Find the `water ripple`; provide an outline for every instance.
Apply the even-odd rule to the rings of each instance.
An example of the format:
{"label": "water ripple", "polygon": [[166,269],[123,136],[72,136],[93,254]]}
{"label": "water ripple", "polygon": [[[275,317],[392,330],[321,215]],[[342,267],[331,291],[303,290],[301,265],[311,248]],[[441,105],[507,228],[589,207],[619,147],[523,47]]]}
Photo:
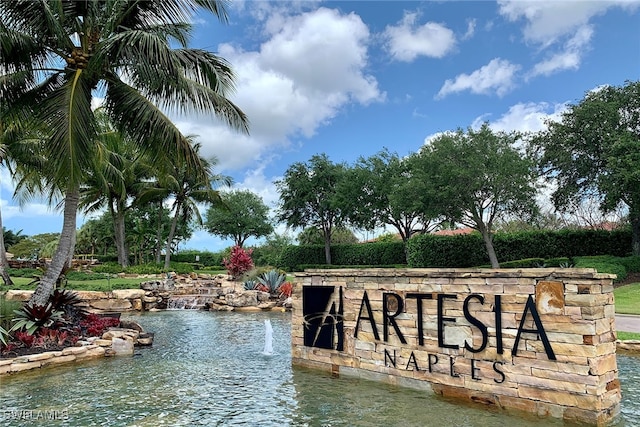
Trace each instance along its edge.
{"label": "water ripple", "polygon": [[[47,425],[153,427],[166,426],[318,426],[345,427],[437,425],[443,427],[514,425],[523,426],[562,425],[559,421],[519,418],[448,402],[425,393],[349,378],[335,378],[321,373],[291,368],[290,337],[290,317],[288,313],[212,313],[189,310],[148,313],[131,317],[156,334],[152,348],[136,350],[137,356],[88,361],[78,365],[59,366],[2,378],[0,401],[4,426],[23,426],[26,420],[12,419],[10,410],[65,411],[69,419],[47,421]],[[640,426],[640,358],[620,355],[618,361],[623,392],[622,418],[616,426]],[[270,319],[273,329],[273,355],[264,356],[264,319]]]}

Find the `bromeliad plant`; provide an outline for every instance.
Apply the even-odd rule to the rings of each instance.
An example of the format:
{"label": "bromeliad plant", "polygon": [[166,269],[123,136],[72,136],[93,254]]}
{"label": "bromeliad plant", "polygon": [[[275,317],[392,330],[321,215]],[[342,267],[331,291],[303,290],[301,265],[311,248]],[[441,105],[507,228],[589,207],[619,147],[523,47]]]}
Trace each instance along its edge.
{"label": "bromeliad plant", "polygon": [[12,320],[15,324],[10,331],[17,331],[24,329],[30,335],[34,334],[40,327],[51,326],[57,322],[62,322],[62,311],[54,309],[53,304],[49,302],[45,305],[34,304],[32,305],[26,304],[19,310],[14,311],[15,318]]}
{"label": "bromeliad plant", "polygon": [[89,313],[81,306],[82,301],[74,291],[56,289],[50,296],[48,301],[45,305],[31,304],[25,304],[20,310],[14,310],[14,324],[10,331],[18,331],[24,329],[27,333],[33,335],[40,327],[48,327],[56,325],[72,324],[76,324]]}

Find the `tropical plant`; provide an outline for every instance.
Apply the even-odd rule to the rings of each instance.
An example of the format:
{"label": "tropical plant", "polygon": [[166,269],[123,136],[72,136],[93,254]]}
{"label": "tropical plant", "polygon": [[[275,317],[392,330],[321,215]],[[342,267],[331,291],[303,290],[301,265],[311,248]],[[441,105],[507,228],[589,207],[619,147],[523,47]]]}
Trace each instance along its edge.
{"label": "tropical plant", "polygon": [[2,344],[6,346],[8,341],[10,338],[10,332],[5,329],[1,326],[0,327],[0,341]]}
{"label": "tropical plant", "polygon": [[125,236],[125,215],[131,207],[130,198],[135,195],[136,187],[152,175],[149,152],[143,151],[124,134],[116,129],[100,108],[96,113],[98,138],[106,150],[100,155],[95,157],[92,172],[81,189],[80,196],[80,207],[87,213],[98,212],[106,207],[112,220],[113,233],[119,264],[125,267],[129,266],[129,250]]}
{"label": "tropical plant", "polygon": [[[144,205],[150,202],[157,202],[173,197],[173,202],[170,209],[173,213],[173,216],[165,248],[165,268],[168,269],[177,229],[178,221],[184,224],[188,224],[195,220],[200,227],[204,224],[198,208],[197,203],[207,203],[214,206],[221,203],[220,193],[212,188],[220,184],[230,186],[233,180],[229,177],[213,173],[213,168],[218,161],[214,158],[208,160],[202,157],[198,157],[202,170],[202,174],[194,174],[188,165],[179,163],[167,156],[159,165],[156,182],[152,185],[142,190],[138,196],[136,203]],[[194,142],[193,147],[194,153],[198,154],[201,145]]]}
{"label": "tropical plant", "polygon": [[15,338],[22,343],[25,347],[30,348],[33,344],[35,340],[35,336],[34,335],[27,332],[22,331],[18,331],[15,335]]}
{"label": "tropical plant", "polygon": [[231,251],[229,258],[223,258],[223,263],[229,275],[234,278],[238,278],[244,273],[252,269],[253,267],[253,262],[251,257],[252,249],[246,250],[238,246],[234,246]]}
{"label": "tropical plant", "polygon": [[14,311],[15,318],[11,320],[15,323],[14,324],[10,331],[17,331],[24,329],[27,333],[32,335],[41,327],[46,326],[50,326],[57,322],[62,320],[62,312],[54,309],[52,304],[49,301],[46,305],[32,304],[26,304],[19,310]]}
{"label": "tropical plant", "polygon": [[275,294],[280,286],[285,282],[286,278],[286,274],[282,273],[275,269],[266,272],[257,278],[260,284],[264,287],[265,291],[271,294]]}
{"label": "tropical plant", "polygon": [[80,326],[85,335],[91,337],[96,336],[100,336],[110,327],[116,327],[120,325],[120,320],[114,317],[100,317],[99,315],[92,313],[87,316],[80,322]]}
{"label": "tropical plant", "polygon": [[30,304],[45,304],[60,273],[73,251],[80,187],[86,180],[103,145],[97,137],[98,125],[92,104],[97,96],[103,99],[103,111],[114,126],[142,150],[146,150],[158,159],[172,157],[176,163],[189,166],[195,176],[205,175],[197,153],[162,109],[177,107],[178,113],[195,111],[217,116],[235,129],[247,131],[247,119],[240,109],[226,98],[233,85],[233,74],[227,62],[207,51],[187,47],[193,17],[199,9],[205,9],[226,20],[225,2],[212,0],[84,1],[49,0],[17,0],[0,2],[0,120],[18,127],[17,132],[38,129],[39,133],[32,156],[37,158],[20,157],[44,185],[32,185],[34,189],[45,189],[48,195],[63,194],[63,225],[59,243],[47,272],[31,297]]}
{"label": "tropical plant", "polygon": [[287,298],[291,297],[293,289],[293,284],[290,282],[284,282],[278,289],[279,297],[282,298]]}
{"label": "tropical plant", "polygon": [[89,314],[86,308],[82,305],[83,301],[76,292],[64,289],[62,290],[56,288],[50,297],[49,301],[52,305],[54,310],[62,311],[66,321],[75,324],[82,318]]}

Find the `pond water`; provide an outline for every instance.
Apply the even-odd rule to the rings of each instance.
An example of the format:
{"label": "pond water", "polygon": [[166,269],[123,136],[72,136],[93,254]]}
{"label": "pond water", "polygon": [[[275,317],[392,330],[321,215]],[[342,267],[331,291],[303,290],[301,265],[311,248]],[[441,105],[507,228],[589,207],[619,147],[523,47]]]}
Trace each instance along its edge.
{"label": "pond water", "polygon": [[[153,347],[136,350],[136,356],[103,359],[0,377],[0,424],[4,426],[49,425],[93,426],[428,426],[446,427],[515,425],[520,426],[559,426],[561,421],[511,416],[482,408],[451,403],[431,394],[353,378],[334,378],[322,373],[291,368],[290,315],[286,313],[219,313],[183,310],[128,316],[156,334]],[[618,361],[623,391],[622,416],[616,426],[640,425],[640,357],[619,356]],[[273,355],[265,355],[265,318],[272,324]]]}

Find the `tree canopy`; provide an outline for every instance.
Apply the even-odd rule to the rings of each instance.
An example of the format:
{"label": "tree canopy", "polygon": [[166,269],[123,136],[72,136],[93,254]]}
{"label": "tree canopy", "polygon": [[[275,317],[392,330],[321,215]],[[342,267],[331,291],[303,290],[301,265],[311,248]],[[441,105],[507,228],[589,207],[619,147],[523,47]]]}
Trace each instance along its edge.
{"label": "tree canopy", "polygon": [[292,165],[287,169],[282,180],[277,181],[276,185],[280,192],[280,205],[277,219],[292,227],[316,227],[322,231],[325,245],[325,257],[327,264],[331,264],[330,248],[332,232],[335,226],[343,225],[346,221],[344,208],[336,188],[341,185],[345,177],[346,166],[342,164],[336,164],[329,160],[327,154],[313,155],[307,163],[298,162]]}
{"label": "tree canopy", "polygon": [[442,134],[423,147],[419,155],[419,163],[422,167],[416,171],[437,190],[433,192],[434,202],[442,214],[448,218],[479,231],[483,237],[489,258],[493,267],[500,267],[493,245],[492,238],[494,222],[499,218],[512,214],[521,215],[535,212],[536,177],[534,163],[518,148],[519,136],[513,133],[493,132],[485,122],[479,130],[471,129]]}
{"label": "tree canopy", "polygon": [[355,226],[369,230],[385,225],[389,225],[395,228],[405,243],[413,234],[431,231],[438,223],[437,219],[439,215],[431,198],[433,189],[430,181],[425,181],[417,178],[414,172],[412,158],[400,158],[397,154],[385,150],[367,158],[360,158],[354,167],[349,169],[348,178],[343,181],[340,192],[347,209],[349,220]]}
{"label": "tree canopy", "polygon": [[557,209],[562,210],[595,195],[600,198],[602,211],[612,211],[622,203],[628,207],[632,233],[632,253],[640,256],[640,82],[628,82],[621,87],[607,86],[588,92],[580,102],[569,107],[560,120],[548,122],[548,130],[533,137],[533,145],[540,151],[540,167],[550,182],[557,186],[551,198]]}
{"label": "tree canopy", "polygon": [[234,191],[221,193],[222,203],[210,206],[207,211],[204,227],[208,232],[223,238],[229,238],[234,240],[234,245],[242,247],[249,237],[254,237],[258,238],[266,236],[273,232],[273,226],[269,218],[269,209],[258,195],[248,190],[238,190]]}

